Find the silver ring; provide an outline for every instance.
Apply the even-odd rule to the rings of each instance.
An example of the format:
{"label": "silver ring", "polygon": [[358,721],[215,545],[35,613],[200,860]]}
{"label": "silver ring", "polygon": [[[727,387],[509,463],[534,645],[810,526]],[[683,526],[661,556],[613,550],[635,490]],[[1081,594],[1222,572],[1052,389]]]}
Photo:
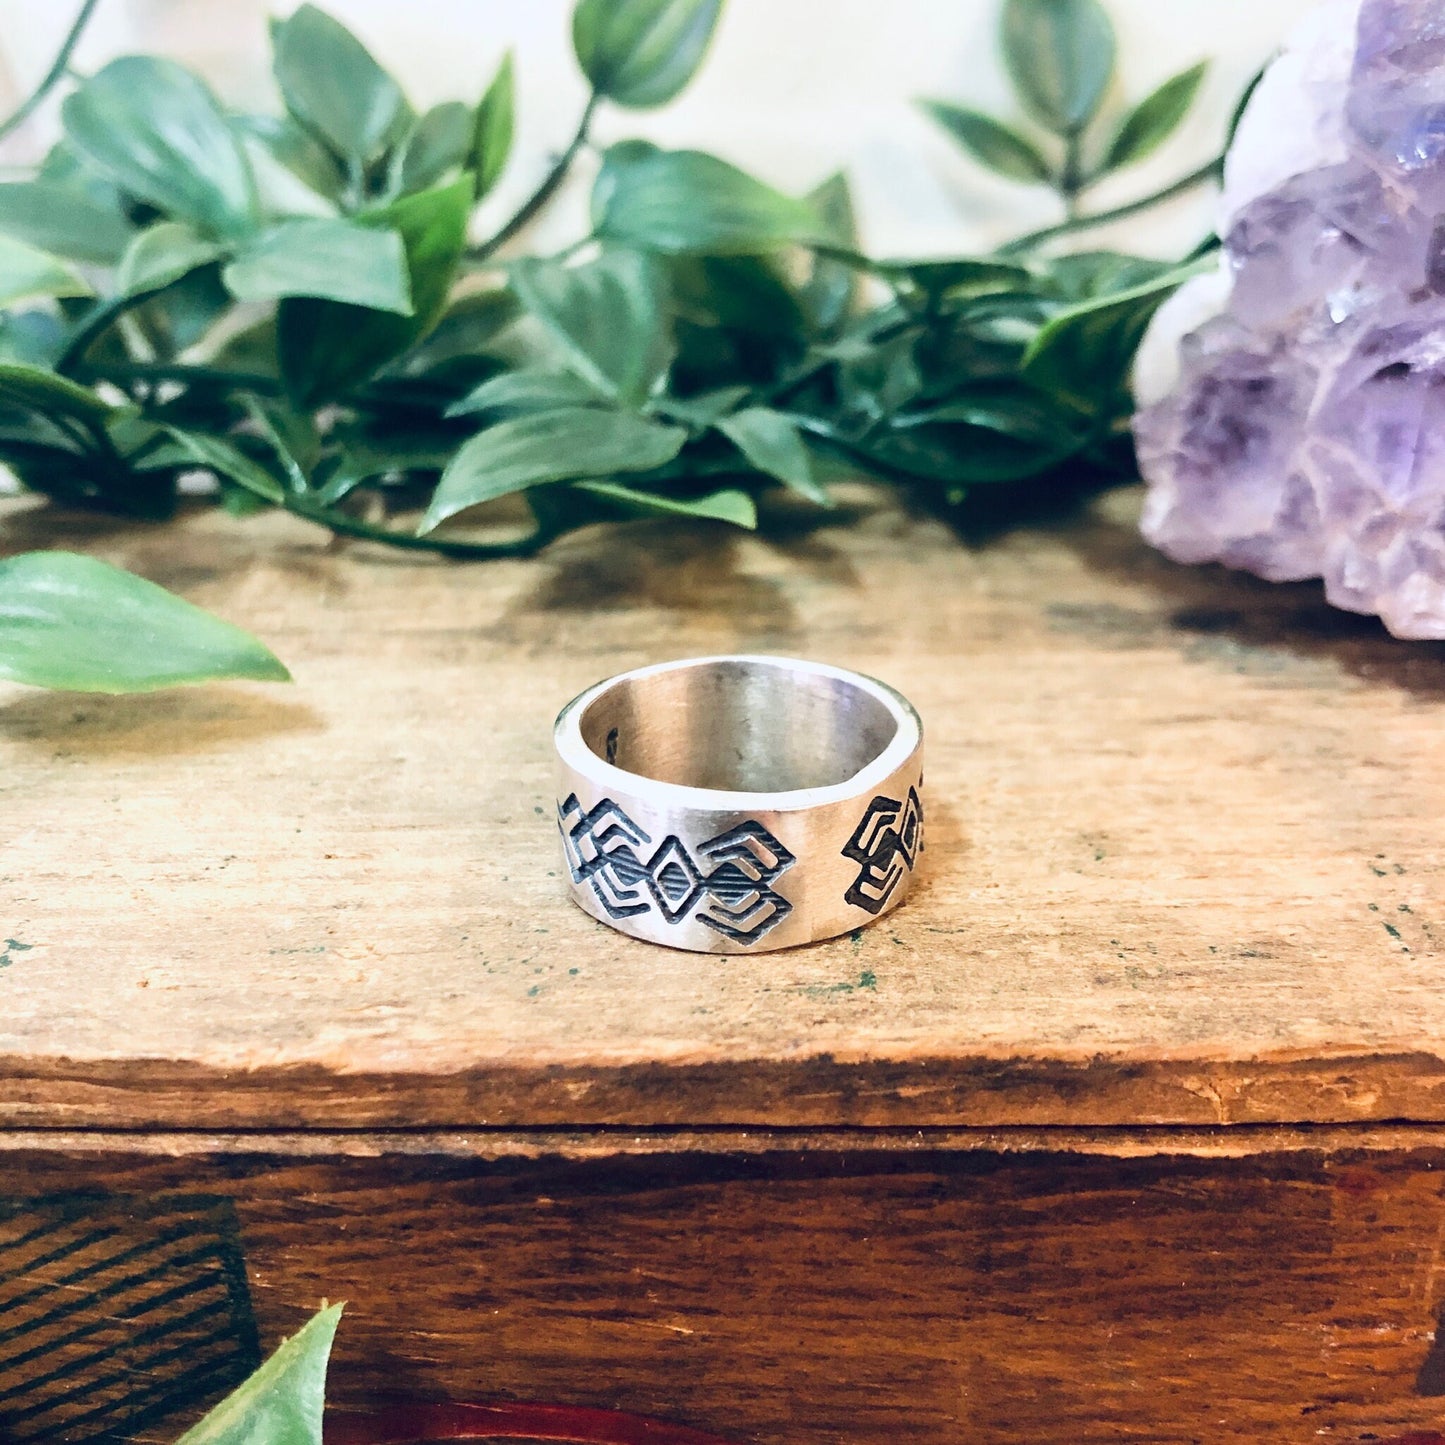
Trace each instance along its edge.
{"label": "silver ring", "polygon": [[562,709],[554,729],[559,762],[558,815],[572,899],[593,917],[636,938],[698,952],[733,953],[773,950],[833,937],[870,923],[903,901],[923,846],[921,721],[906,698],[872,678],[822,664],[763,656],[734,655],[682,660],[631,670],[591,687]]}

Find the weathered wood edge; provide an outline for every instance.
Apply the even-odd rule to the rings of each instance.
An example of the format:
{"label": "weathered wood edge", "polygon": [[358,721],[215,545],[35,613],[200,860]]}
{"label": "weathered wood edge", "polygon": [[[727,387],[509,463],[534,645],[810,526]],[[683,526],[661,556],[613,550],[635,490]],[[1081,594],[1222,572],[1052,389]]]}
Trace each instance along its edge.
{"label": "weathered wood edge", "polygon": [[0,1129],[74,1128],[296,1131],[317,1129],[628,1128],[1016,1128],[1445,1123],[1445,1058],[1422,1051],[1395,1054],[1268,1058],[1236,1062],[998,1059],[839,1061],[831,1057],[724,1064],[625,1066],[488,1066],[453,1074],[341,1073],[311,1065],[226,1071],[170,1060],[80,1061],[0,1060]]}
{"label": "weathered wood edge", "polygon": [[1183,1157],[1229,1161],[1284,1154],[1337,1155],[1445,1152],[1445,1125],[1355,1125],[1265,1126],[1237,1125],[1218,1128],[996,1129],[875,1129],[531,1130],[216,1132],[201,1130],[130,1131],[107,1129],[0,1129],[0,1158],[31,1155],[101,1158],[112,1156],[183,1159],[243,1156],[296,1159],[426,1157],[491,1162],[559,1160],[576,1161],[692,1155],[856,1155],[861,1153],[924,1156],[963,1153],[1014,1155],[1055,1154],[1124,1159]]}

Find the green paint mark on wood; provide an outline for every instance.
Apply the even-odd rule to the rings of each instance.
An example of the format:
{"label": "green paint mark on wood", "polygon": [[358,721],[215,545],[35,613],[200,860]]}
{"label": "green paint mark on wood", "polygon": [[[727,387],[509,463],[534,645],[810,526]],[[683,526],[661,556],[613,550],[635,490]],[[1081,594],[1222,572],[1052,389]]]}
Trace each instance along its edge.
{"label": "green paint mark on wood", "polygon": [[14,938],[6,938],[4,942],[4,947],[0,954],[0,968],[6,968],[12,965],[16,960],[12,957],[13,953],[31,951],[35,946],[23,942]]}

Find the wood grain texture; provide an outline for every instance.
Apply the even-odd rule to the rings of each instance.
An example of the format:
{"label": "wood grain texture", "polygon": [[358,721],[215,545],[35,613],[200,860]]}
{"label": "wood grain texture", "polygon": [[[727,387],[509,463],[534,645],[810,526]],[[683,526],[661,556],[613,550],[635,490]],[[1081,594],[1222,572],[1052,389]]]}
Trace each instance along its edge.
{"label": "wood grain texture", "polygon": [[[239,523],[207,514],[156,530],[8,506],[3,546],[75,545],[125,564],[258,631],[293,668],[295,688],[220,686],[129,700],[0,690],[0,1033],[0,1125],[19,1127],[416,1128],[579,1126],[1072,1126],[1445,1120],[1445,993],[1438,987],[1445,925],[1445,649],[1390,641],[1375,624],[1327,610],[1318,590],[1169,565],[1136,540],[1126,493],[1079,521],[974,546],[891,510],[770,542],[717,530],[643,526],[575,535],[536,560],[465,567],[329,545],[321,533],[276,516]],[[693,958],[620,938],[567,905],[558,881],[549,731],[557,707],[598,676],[667,656],[741,649],[808,655],[881,675],[915,700],[927,726],[929,849],[914,899],[880,926],[829,944],[754,958]]]}
{"label": "wood grain texture", "polygon": [[[0,1197],[88,1190],[153,1200],[174,1189],[233,1197],[261,1341],[269,1348],[324,1298],[348,1300],[332,1368],[333,1403],[345,1409],[378,1408],[402,1400],[526,1400],[617,1409],[661,1417],[753,1445],[917,1445],[1152,1442],[1377,1441],[1445,1424],[1445,1356],[1435,1334],[1445,1296],[1445,1152],[1260,1154],[1248,1160],[1102,1160],[1073,1156],[809,1151],[597,1161],[416,1159],[142,1158],[45,1152],[0,1154]],[[180,1417],[142,1438],[175,1439]]]}

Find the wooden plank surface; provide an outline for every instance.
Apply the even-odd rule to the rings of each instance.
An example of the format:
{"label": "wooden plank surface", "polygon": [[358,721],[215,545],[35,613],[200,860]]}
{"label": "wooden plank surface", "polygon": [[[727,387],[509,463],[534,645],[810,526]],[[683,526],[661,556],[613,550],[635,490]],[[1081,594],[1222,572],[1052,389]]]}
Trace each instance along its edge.
{"label": "wooden plank surface", "polygon": [[[178,1209],[209,1222],[206,1237],[171,1231],[171,1256],[224,1239],[243,1262],[257,1337],[269,1350],[324,1298],[348,1300],[330,1373],[333,1405],[354,1410],[413,1400],[530,1401],[620,1409],[672,1420],[753,1445],[923,1445],[1153,1442],[1387,1441],[1445,1425],[1442,1154],[1261,1155],[1246,1161],[837,1152],[812,1148],[751,1157],[486,1162],[442,1159],[140,1158],[0,1153],[0,1201],[48,1263],[26,1275],[28,1310],[48,1316],[61,1301],[71,1330],[115,1328],[112,1281],[131,1267],[121,1258]],[[203,1328],[215,1353],[247,1347],[248,1323],[221,1293],[197,1324],[195,1280],[176,1262],[157,1284],[189,1284],[185,1340]],[[132,1221],[122,1238],[60,1256],[52,1220],[59,1211],[85,1222]],[[151,1400],[166,1369],[138,1350],[108,1374],[112,1398]],[[0,1349],[0,1436],[16,1406],[16,1383],[37,1395],[45,1352],[9,1374]],[[205,1399],[140,1432],[146,1440],[173,1441]],[[53,1406],[84,1407],[85,1361],[62,1356],[71,1390]],[[147,1348],[168,1359],[179,1324],[152,1313]],[[64,1284],[81,1259],[92,1271],[80,1286]]]}
{"label": "wooden plank surface", "polygon": [[[1079,1126],[1445,1119],[1445,846],[1445,648],[1391,641],[1376,625],[1325,609],[1318,590],[1169,565],[1137,541],[1127,492],[1072,523],[965,547],[940,525],[887,510],[769,542],[712,528],[639,527],[574,535],[534,561],[457,566],[347,546],[279,516],[150,528],[9,505],[3,547],[76,546],[125,564],[260,632],[293,668],[295,687],[219,686],[128,700],[0,690],[0,1122],[9,1127],[404,1128],[592,1126]],[[601,675],[667,656],[745,649],[815,657],[881,675],[915,700],[927,726],[928,851],[914,898],[896,915],[855,937],[780,954],[710,959],[633,943],[593,923],[563,899],[552,813],[550,723],[559,705]]]}

